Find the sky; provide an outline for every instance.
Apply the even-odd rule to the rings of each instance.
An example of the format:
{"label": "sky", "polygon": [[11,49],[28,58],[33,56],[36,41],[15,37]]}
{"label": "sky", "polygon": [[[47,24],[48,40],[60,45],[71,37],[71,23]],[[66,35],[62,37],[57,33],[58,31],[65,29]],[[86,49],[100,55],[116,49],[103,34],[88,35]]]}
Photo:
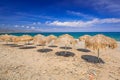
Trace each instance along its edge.
{"label": "sky", "polygon": [[26,31],[35,32],[120,32],[120,0],[0,0],[0,32],[7,32],[11,31],[16,32],[22,32]]}

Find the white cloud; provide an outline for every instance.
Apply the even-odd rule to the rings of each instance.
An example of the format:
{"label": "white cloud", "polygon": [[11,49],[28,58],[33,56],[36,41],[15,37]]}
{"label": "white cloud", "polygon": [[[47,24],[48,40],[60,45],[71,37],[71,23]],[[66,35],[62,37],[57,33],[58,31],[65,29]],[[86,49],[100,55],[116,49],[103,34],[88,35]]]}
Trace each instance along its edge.
{"label": "white cloud", "polygon": [[50,22],[46,22],[46,24],[52,26],[52,25],[56,26],[60,26],[73,27],[86,27],[93,26],[99,24],[108,24],[113,23],[111,24],[116,23],[120,23],[120,19],[118,18],[111,18],[101,19],[95,18],[95,19],[87,21],[81,21],[83,20],[77,21],[67,21],[63,22],[57,21]]}
{"label": "white cloud", "polygon": [[31,29],[35,29],[35,27],[31,27]]}
{"label": "white cloud", "polygon": [[36,25],[36,22],[34,22],[33,25]]}
{"label": "white cloud", "polygon": [[[120,1],[118,0],[99,0],[95,1],[97,0],[93,0],[92,4],[95,9],[99,11],[109,12],[118,14],[120,12]],[[116,13],[117,11],[118,13]]]}
{"label": "white cloud", "polygon": [[30,26],[26,26],[26,28],[30,28]]}
{"label": "white cloud", "polygon": [[41,25],[43,23],[39,22],[36,22],[36,25]]}
{"label": "white cloud", "polygon": [[46,16],[40,15],[39,18],[52,20],[55,20],[58,19],[51,16]]}
{"label": "white cloud", "polygon": [[36,22],[32,23],[32,25],[39,25],[43,23],[40,22]]}
{"label": "white cloud", "polygon": [[41,22],[37,22],[38,25],[43,24]]}
{"label": "white cloud", "polygon": [[120,23],[120,19],[118,18],[119,19],[115,18],[108,18],[106,19],[102,19],[98,21],[101,23]]}
{"label": "white cloud", "polygon": [[94,17],[80,12],[77,12],[68,10],[67,13],[70,14],[75,15],[80,17],[89,18],[94,18]]}
{"label": "white cloud", "polygon": [[23,25],[20,27],[24,28],[26,26]]}
{"label": "white cloud", "polygon": [[3,27],[5,24],[2,24]]}
{"label": "white cloud", "polygon": [[18,25],[13,26],[16,27],[16,28],[20,26]]}

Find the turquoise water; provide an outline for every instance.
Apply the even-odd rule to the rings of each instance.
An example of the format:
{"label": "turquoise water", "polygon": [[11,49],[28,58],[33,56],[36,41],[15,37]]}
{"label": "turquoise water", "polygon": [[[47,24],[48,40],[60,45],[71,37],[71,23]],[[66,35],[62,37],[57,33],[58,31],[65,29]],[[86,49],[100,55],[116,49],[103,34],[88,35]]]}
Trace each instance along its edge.
{"label": "turquoise water", "polygon": [[85,35],[89,35],[93,36],[97,34],[102,34],[108,36],[117,40],[118,41],[120,41],[120,32],[41,32],[39,33],[10,33],[8,34],[19,36],[27,34],[28,35],[34,36],[38,34],[41,34],[47,36],[53,34],[51,35],[59,36],[64,34],[68,34],[73,36],[75,38],[79,38],[81,36]]}

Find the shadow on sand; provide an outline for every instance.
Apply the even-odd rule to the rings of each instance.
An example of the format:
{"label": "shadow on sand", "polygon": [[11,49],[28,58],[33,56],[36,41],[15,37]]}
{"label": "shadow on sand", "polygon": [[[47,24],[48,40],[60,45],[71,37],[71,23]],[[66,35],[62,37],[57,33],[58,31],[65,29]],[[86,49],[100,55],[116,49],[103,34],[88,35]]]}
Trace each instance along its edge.
{"label": "shadow on sand", "polygon": [[42,49],[36,50],[39,52],[45,53],[53,51],[52,49],[44,48],[46,49]]}
{"label": "shadow on sand", "polygon": [[76,50],[79,50],[77,51],[88,52],[92,52],[90,50],[81,48]]}
{"label": "shadow on sand", "polygon": [[37,48],[35,46],[22,46],[18,49],[30,49]]}
{"label": "shadow on sand", "polygon": [[20,45],[15,44],[15,45],[10,46],[12,47],[22,47],[24,45]]}
{"label": "shadow on sand", "polygon": [[14,44],[10,43],[12,44],[2,44],[6,46],[12,46],[16,44]]}
{"label": "shadow on sand", "polygon": [[59,46],[51,45],[49,46],[47,47],[50,47],[55,48]]}
{"label": "shadow on sand", "polygon": [[39,45],[35,45],[38,46],[44,46],[46,45],[37,44]]}
{"label": "shadow on sand", "polygon": [[75,54],[71,52],[68,51],[64,52],[66,51],[62,51],[54,53],[58,56],[71,57],[69,56],[73,57]]}
{"label": "shadow on sand", "polygon": [[33,43],[25,43],[25,45],[33,45]]}
{"label": "shadow on sand", "polygon": [[59,47],[62,49],[73,49],[70,47]]}
{"label": "shadow on sand", "polygon": [[12,44],[4,44],[2,45],[13,47],[20,47],[24,45]]}
{"label": "shadow on sand", "polygon": [[103,63],[104,64],[105,63],[100,57],[98,61],[98,57],[90,55],[82,55],[81,58],[85,60],[87,62],[92,63],[96,63],[94,64],[99,63]]}

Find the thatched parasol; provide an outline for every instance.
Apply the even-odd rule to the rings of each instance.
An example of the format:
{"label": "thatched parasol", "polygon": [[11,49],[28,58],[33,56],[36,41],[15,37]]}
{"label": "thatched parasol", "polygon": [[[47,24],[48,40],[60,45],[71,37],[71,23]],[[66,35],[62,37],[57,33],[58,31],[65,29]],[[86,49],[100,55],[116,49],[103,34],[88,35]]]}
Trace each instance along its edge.
{"label": "thatched parasol", "polygon": [[40,34],[39,34],[33,37],[33,43],[36,45],[42,45],[39,43],[42,38],[44,38],[46,37]]}
{"label": "thatched parasol", "polygon": [[109,37],[107,37],[103,35],[99,34],[99,35],[94,36],[88,40],[87,40],[85,44],[86,44],[86,47],[91,49],[96,50],[98,51],[98,59],[99,61],[99,50],[102,49],[110,48],[113,49],[117,47],[117,44],[115,40]]}
{"label": "thatched parasol", "polygon": [[2,35],[0,35],[0,41],[2,41]]}
{"label": "thatched parasol", "polygon": [[55,41],[57,38],[57,37],[53,35],[50,35],[46,37],[46,43],[48,44]]}
{"label": "thatched parasol", "polygon": [[89,35],[83,35],[85,36],[81,36],[79,39],[79,41],[84,41],[84,42],[90,38],[92,37]]}
{"label": "thatched parasol", "polygon": [[[81,36],[79,39],[79,41],[85,42],[84,43],[92,37],[93,36],[87,35],[83,35],[85,36]],[[85,47],[86,49],[86,45],[85,43]]]}
{"label": "thatched parasol", "polygon": [[109,43],[108,46],[109,44],[109,48],[113,49],[117,47],[117,43],[115,39],[109,37],[105,37],[109,40],[110,45]]}
{"label": "thatched parasol", "polygon": [[7,42],[5,43],[11,42],[11,40],[12,36],[7,34],[3,35],[1,35],[1,40]]}
{"label": "thatched parasol", "polygon": [[15,43],[14,44],[18,43],[20,41],[20,37],[16,36],[12,36],[11,40],[13,40],[11,41]]}
{"label": "thatched parasol", "polygon": [[20,41],[27,42],[29,45],[29,42],[33,40],[33,37],[29,35],[22,35],[24,36],[20,36]]}
{"label": "thatched parasol", "polygon": [[42,50],[44,50],[45,45],[46,47],[47,42],[46,41],[46,37],[44,37],[39,40],[39,45],[43,46],[42,47]]}
{"label": "thatched parasol", "polygon": [[61,36],[55,40],[54,44],[59,46],[64,45],[65,45],[65,51],[68,45],[72,45],[72,46],[76,44],[77,43],[75,39],[71,36],[67,34]]}
{"label": "thatched parasol", "polygon": [[63,45],[61,44],[66,45],[70,45],[74,43],[75,39],[71,36],[67,34],[60,36],[55,40],[54,44],[59,45]]}

